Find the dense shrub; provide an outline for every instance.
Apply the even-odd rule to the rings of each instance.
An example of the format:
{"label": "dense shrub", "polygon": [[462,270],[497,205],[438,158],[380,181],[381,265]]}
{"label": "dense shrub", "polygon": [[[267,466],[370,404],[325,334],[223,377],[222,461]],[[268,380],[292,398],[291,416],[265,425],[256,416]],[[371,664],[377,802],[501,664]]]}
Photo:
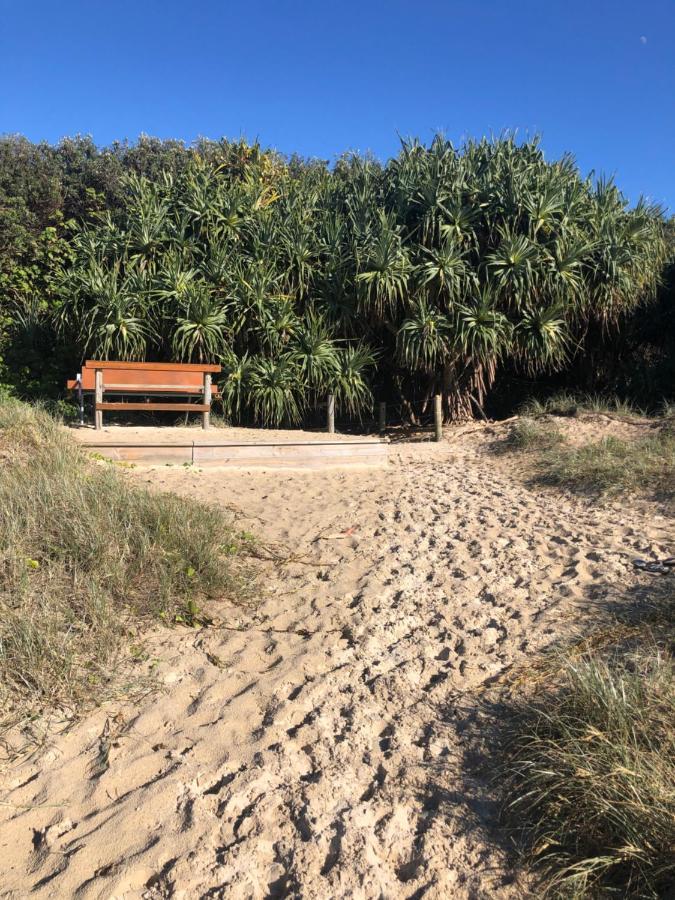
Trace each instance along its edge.
{"label": "dense shrub", "polygon": [[673,294],[668,282],[659,288],[673,241],[660,210],[641,203],[631,209],[613,184],[583,179],[569,156],[549,164],[535,140],[520,144],[512,139],[470,142],[458,150],[439,136],[427,148],[411,141],[388,163],[347,155],[330,168],[320,161],[287,160],[244,142],[202,142],[192,147],[144,138],[136,146],[117,145],[99,150],[87,139],[66,140],[56,147],[9,137],[0,143],[0,354],[5,359],[3,379],[34,395],[56,390],[83,355],[216,360],[224,363],[223,398],[230,419],[273,423],[298,421],[335,393],[338,408],[353,416],[370,408],[372,391],[403,406],[413,416],[441,391],[448,416],[469,416],[489,404],[500,378],[520,373],[533,380],[554,372],[587,389],[606,387],[634,394],[651,406],[672,390],[666,323],[672,318]]}

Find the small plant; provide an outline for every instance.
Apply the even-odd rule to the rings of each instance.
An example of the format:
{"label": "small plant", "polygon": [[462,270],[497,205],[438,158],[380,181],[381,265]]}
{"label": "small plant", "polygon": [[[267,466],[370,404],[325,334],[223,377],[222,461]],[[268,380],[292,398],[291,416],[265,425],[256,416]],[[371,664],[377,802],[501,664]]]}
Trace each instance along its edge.
{"label": "small plant", "polygon": [[628,417],[639,417],[645,415],[644,411],[634,406],[629,402],[616,397],[607,398],[596,394],[587,394],[582,397],[579,407],[580,411]]}
{"label": "small plant", "polygon": [[660,414],[663,419],[667,429],[672,430],[675,428],[675,403],[666,401],[664,400],[661,405],[660,410]]}
{"label": "small plant", "polygon": [[579,409],[579,400],[576,396],[565,393],[559,393],[542,401],[536,398],[532,398],[520,407],[520,415],[532,418],[540,418],[547,415],[564,416],[575,416]]}

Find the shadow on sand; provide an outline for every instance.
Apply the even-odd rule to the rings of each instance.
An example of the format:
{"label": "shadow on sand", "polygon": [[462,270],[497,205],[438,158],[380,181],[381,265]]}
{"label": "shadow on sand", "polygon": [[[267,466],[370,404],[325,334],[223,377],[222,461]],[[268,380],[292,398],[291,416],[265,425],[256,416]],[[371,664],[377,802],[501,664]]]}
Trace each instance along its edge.
{"label": "shadow on sand", "polygon": [[[522,826],[505,815],[505,782],[503,773],[509,739],[515,722],[527,712],[530,701],[549,689],[555,690],[560,669],[571,658],[581,659],[591,653],[627,657],[635,648],[648,642],[672,656],[675,651],[673,612],[675,605],[675,568],[669,575],[657,576],[642,574],[632,586],[619,588],[610,583],[589,585],[586,601],[579,601],[580,615],[574,632],[552,640],[535,658],[510,667],[481,684],[478,689],[451,693],[434,706],[422,738],[429,752],[428,774],[418,796],[422,811],[418,830],[419,858],[423,858],[422,845],[437,816],[452,824],[457,844],[465,843],[464,869],[457,874],[457,883],[463,897],[542,897],[542,878],[526,866],[527,841]],[[439,758],[431,750],[441,737],[446,748]],[[410,873],[416,874],[415,857],[410,861]],[[486,882],[492,886],[489,894],[484,892]]]}

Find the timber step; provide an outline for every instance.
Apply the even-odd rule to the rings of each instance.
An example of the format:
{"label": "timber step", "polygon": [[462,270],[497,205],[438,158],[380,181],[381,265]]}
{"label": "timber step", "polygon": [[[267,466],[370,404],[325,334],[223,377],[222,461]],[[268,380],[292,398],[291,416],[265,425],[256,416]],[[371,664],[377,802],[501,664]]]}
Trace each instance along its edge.
{"label": "timber step", "polygon": [[373,441],[253,443],[212,443],[196,442],[173,444],[82,442],[84,449],[115,460],[133,462],[143,465],[188,465],[245,468],[280,468],[313,469],[358,466],[382,466],[388,463],[388,441]]}

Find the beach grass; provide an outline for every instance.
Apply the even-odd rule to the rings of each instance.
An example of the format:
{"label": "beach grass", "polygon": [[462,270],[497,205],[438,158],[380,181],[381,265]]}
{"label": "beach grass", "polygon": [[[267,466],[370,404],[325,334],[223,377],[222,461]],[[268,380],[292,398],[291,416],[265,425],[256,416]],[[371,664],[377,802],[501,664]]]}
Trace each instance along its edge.
{"label": "beach grass", "polygon": [[645,411],[627,401],[617,397],[609,397],[591,393],[579,394],[562,391],[544,399],[532,398],[525,402],[519,409],[520,414],[532,418],[538,418],[546,416],[572,417],[587,414],[601,414],[629,418],[642,417],[646,415]]}
{"label": "beach grass", "polygon": [[505,438],[492,446],[495,451],[501,453],[524,451],[530,453],[529,476],[533,482],[575,491],[600,494],[623,493],[646,493],[668,497],[675,494],[675,412],[672,405],[664,403],[659,417],[647,418],[635,409],[622,406],[618,401],[613,407],[618,416],[641,416],[646,431],[633,439],[608,435],[581,445],[573,445],[567,438],[567,428],[561,429],[559,422],[560,417],[579,415],[576,398],[563,394],[545,406],[534,400],[526,407],[528,411],[511,423]]}
{"label": "beach grass", "polygon": [[514,450],[537,451],[548,450],[562,443],[564,439],[561,431],[552,421],[532,418],[524,415],[511,425],[504,444],[500,449],[505,451]]}
{"label": "beach grass", "polygon": [[624,440],[609,436],[579,447],[560,445],[547,451],[542,457],[538,479],[544,483],[570,489],[600,493],[645,492],[667,495],[675,494],[675,434],[671,429],[665,428],[655,434],[632,440]]}
{"label": "beach grass", "polygon": [[128,656],[142,625],[152,622],[195,624],[202,620],[202,604],[208,600],[248,601],[255,587],[249,556],[252,538],[238,531],[232,515],[219,508],[167,493],[154,493],[133,485],[113,464],[89,459],[64,428],[45,411],[6,399],[0,401],[0,685],[0,719],[5,725],[59,707],[74,711],[102,698],[115,681],[119,660]]}
{"label": "beach grass", "polygon": [[533,698],[520,700],[506,730],[505,754],[500,777],[505,792],[504,818],[514,834],[530,868],[541,876],[538,896],[589,898],[613,897],[664,898],[675,880],[675,676],[671,652],[675,633],[675,592],[667,584],[657,603],[647,610],[642,622],[617,623],[614,641],[580,654],[560,651],[554,678],[541,680]]}

